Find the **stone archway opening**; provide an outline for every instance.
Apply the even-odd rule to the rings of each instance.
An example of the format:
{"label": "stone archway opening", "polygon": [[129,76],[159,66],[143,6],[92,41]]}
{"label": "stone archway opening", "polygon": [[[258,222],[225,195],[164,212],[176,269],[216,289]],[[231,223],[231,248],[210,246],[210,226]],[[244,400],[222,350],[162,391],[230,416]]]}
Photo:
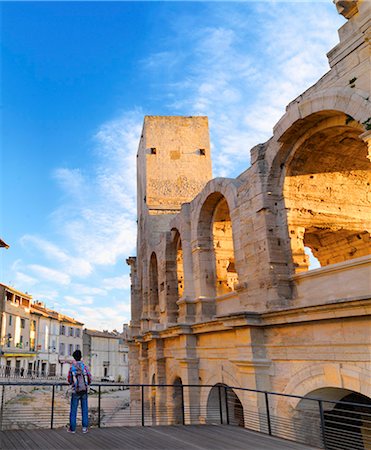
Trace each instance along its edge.
{"label": "stone archway opening", "polygon": [[178,299],[182,299],[184,292],[184,272],[183,255],[182,242],[179,233],[177,232],[175,239],[176,262],[176,268],[177,290],[177,294]]}
{"label": "stone archway opening", "polygon": [[172,424],[176,425],[184,423],[184,416],[183,405],[184,401],[183,394],[183,386],[181,378],[177,377],[173,382],[172,397]]}
{"label": "stone archway opening", "polygon": [[149,271],[149,316],[152,323],[158,323],[160,310],[159,305],[159,297],[158,274],[158,266],[156,254],[152,253],[150,260]]}
{"label": "stone archway opening", "polygon": [[156,425],[157,420],[156,415],[156,378],[154,373],[152,377],[151,388],[151,413],[152,425]]}
{"label": "stone archway opening", "polygon": [[206,422],[212,424],[229,424],[243,427],[245,426],[243,406],[239,398],[233,389],[222,383],[219,383],[214,386],[211,389],[208,396],[206,408]]}
{"label": "stone archway opening", "polygon": [[235,258],[233,238],[232,224],[229,207],[226,199],[220,192],[215,192],[206,199],[201,211],[198,227],[198,238],[200,243],[200,247],[204,253],[202,260],[203,265],[201,269],[204,271],[207,282],[208,290],[204,295],[213,296],[219,296],[227,294],[235,289],[235,284],[238,283],[238,276],[235,265]]}
{"label": "stone archway opening", "polygon": [[305,438],[305,441],[314,445],[318,445],[323,442],[323,438],[321,434],[319,405],[317,401],[309,400],[309,398],[316,398],[323,399],[322,403],[324,415],[326,448],[341,450],[365,450],[371,448],[371,398],[357,392],[341,388],[328,387],[318,389],[309,393],[296,405],[294,420],[296,433],[298,437]]}
{"label": "stone archway opening", "polygon": [[315,126],[304,132],[296,130],[297,135],[303,133],[298,137],[290,136],[291,142],[296,142],[291,159],[285,165],[285,175],[283,192],[287,214],[288,230],[295,273],[309,270],[309,257],[305,251],[305,247],[309,248],[321,267],[368,255],[370,251],[369,239],[370,221],[368,212],[371,205],[369,194],[371,179],[367,145],[360,137],[364,129],[359,123],[342,113],[334,111],[325,111],[308,117],[306,121],[318,122]]}
{"label": "stone archway opening", "polygon": [[179,307],[177,302],[184,296],[184,273],[183,252],[181,236],[177,229],[173,228],[168,237],[166,251],[166,268],[165,272],[166,280],[165,286],[166,290],[166,307],[167,323],[176,323],[179,317]]}

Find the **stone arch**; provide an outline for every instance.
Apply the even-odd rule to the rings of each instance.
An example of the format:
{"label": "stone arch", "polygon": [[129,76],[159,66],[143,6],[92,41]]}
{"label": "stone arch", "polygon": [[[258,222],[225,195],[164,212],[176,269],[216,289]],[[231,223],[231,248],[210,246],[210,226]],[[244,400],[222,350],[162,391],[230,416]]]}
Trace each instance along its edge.
{"label": "stone arch", "polygon": [[[370,201],[367,197],[371,180],[367,146],[361,136],[364,131],[362,124],[342,111],[332,109],[315,112],[294,122],[279,138],[281,147],[274,159],[270,175],[271,184],[268,189],[276,190],[279,218],[286,226],[280,228],[286,230],[286,234],[282,234],[285,249],[291,256],[292,261],[291,272],[298,273],[309,269],[309,259],[304,247],[309,248],[322,266],[345,261],[369,254],[368,242],[371,225],[367,212],[370,207]],[[278,190],[273,184],[278,184]],[[351,202],[348,195],[352,196]]]}
{"label": "stone arch", "polygon": [[[310,400],[310,398],[336,401],[340,400],[348,393],[355,392],[367,398],[371,396],[371,386],[368,369],[346,364],[330,364],[325,366],[321,363],[313,363],[290,376],[290,380],[283,393],[297,397],[270,396],[271,413],[273,420],[275,434],[284,436],[291,433],[298,441],[316,446],[322,445],[322,437],[320,427],[320,421],[318,401]],[[333,404],[324,403],[324,410],[330,411]]]}
{"label": "stone arch", "polygon": [[320,113],[324,111],[339,111],[361,123],[367,120],[370,114],[370,106],[369,93],[359,90],[343,87],[335,87],[317,92],[304,99],[300,97],[289,104],[286,109],[286,112],[273,128],[274,139],[280,142],[284,141],[293,129],[293,125],[297,129],[301,129],[305,132],[305,126],[303,129],[303,120],[315,113]]}
{"label": "stone arch", "polygon": [[313,444],[318,445],[323,442],[323,436],[321,432],[321,420],[320,415],[319,402],[309,399],[322,399],[321,406],[323,410],[324,422],[324,437],[327,447],[331,448],[335,447],[344,450],[369,448],[371,441],[371,398],[352,390],[330,386],[326,386],[310,392],[302,399],[297,403],[293,417],[294,428],[297,437],[301,440]]}
{"label": "stone arch", "polygon": [[240,399],[234,390],[228,386],[222,383],[217,383],[209,390],[206,407],[206,422],[216,424],[226,424],[235,425],[243,427],[245,426],[244,415],[244,410]]}
{"label": "stone arch", "polygon": [[[284,394],[295,395],[303,397],[310,392],[317,390],[329,385],[336,388],[345,389],[352,391],[356,391],[368,397],[371,397],[371,381],[369,375],[369,369],[347,364],[332,364],[324,367],[322,363],[314,363],[291,375],[290,380],[284,390]],[[290,403],[295,409],[298,399],[291,399]]]}
{"label": "stone arch", "polygon": [[151,398],[150,402],[151,414],[152,425],[156,425],[157,421],[156,400],[156,396],[157,392],[156,391],[156,375],[154,374],[152,375],[151,384],[151,392],[150,396]]}
{"label": "stone arch", "polygon": [[148,310],[149,314],[149,318],[152,323],[158,323],[159,321],[160,310],[159,301],[159,287],[158,264],[157,257],[155,252],[152,252],[149,263],[149,284],[148,282],[149,289],[148,293],[149,299],[149,306]]}
{"label": "stone arch", "polygon": [[183,424],[184,420],[184,414],[183,407],[184,401],[183,394],[184,396],[182,379],[180,377],[176,377],[172,384],[172,399],[171,397],[172,405],[172,424],[174,425]]}
{"label": "stone arch", "polygon": [[[236,225],[233,216],[236,206],[236,201],[229,184],[219,182],[219,190],[211,191],[211,182],[199,200],[201,204],[199,209],[195,215],[197,218],[195,229],[197,248],[199,255],[199,272],[204,283],[200,288],[200,294],[209,297],[213,297],[225,294],[234,290],[234,285],[238,282],[238,278],[235,255]],[[216,183],[213,187],[217,187]],[[207,192],[209,195],[205,196]]]}

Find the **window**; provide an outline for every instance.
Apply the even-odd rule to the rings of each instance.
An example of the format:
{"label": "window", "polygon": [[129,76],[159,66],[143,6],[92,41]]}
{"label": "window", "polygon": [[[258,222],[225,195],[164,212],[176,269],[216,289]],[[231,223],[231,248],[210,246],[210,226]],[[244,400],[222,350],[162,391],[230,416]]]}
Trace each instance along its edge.
{"label": "window", "polygon": [[59,350],[60,355],[64,355],[65,353],[65,345],[64,343],[60,343]]}
{"label": "window", "polygon": [[25,327],[25,319],[21,318],[21,329],[24,329]]}
{"label": "window", "polygon": [[9,315],[9,326],[13,325],[12,324],[12,315]]}
{"label": "window", "polygon": [[69,344],[69,355],[71,356],[73,353],[73,344]]}
{"label": "window", "polygon": [[80,337],[80,329],[77,328],[75,332],[76,336],[76,337]]}
{"label": "window", "polygon": [[69,330],[69,336],[74,336],[74,331],[73,327],[70,327]]}
{"label": "window", "polygon": [[79,350],[80,350],[80,345],[78,344],[76,344],[76,348],[74,349]]}
{"label": "window", "polygon": [[127,355],[125,354],[123,354],[123,362],[126,363],[127,359]]}
{"label": "window", "polygon": [[65,327],[66,326],[62,325],[60,327],[60,333],[61,335],[65,335]]}

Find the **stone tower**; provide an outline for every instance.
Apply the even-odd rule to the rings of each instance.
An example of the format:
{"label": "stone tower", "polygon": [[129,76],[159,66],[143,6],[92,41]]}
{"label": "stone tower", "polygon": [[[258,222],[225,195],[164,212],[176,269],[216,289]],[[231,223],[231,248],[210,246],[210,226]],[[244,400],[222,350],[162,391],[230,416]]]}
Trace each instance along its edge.
{"label": "stone tower", "polygon": [[158,245],[162,234],[168,230],[171,221],[181,209],[183,204],[191,201],[205,186],[212,176],[208,121],[208,117],[152,116],[145,116],[137,157],[137,212],[138,216],[137,258],[132,258],[127,261],[131,265],[132,277],[132,330],[138,330],[140,322],[145,323],[149,315],[149,308],[148,303],[151,292],[147,290],[141,291],[140,284],[136,277],[136,273],[149,273],[149,266],[152,249]]}
{"label": "stone tower", "polygon": [[208,123],[207,117],[153,116],[145,116],[143,130],[140,141],[137,158],[138,206],[138,217],[147,212],[151,215],[173,214],[179,212],[182,204],[191,201],[212,177],[209,136]]}

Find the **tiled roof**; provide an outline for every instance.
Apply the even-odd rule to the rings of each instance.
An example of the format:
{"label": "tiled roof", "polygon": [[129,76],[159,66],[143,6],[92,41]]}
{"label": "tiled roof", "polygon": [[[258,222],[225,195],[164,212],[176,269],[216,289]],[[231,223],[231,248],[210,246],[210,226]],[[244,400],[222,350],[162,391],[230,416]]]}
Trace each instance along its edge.
{"label": "tiled roof", "polygon": [[120,339],[121,337],[120,335],[113,332],[103,331],[88,329],[84,329],[84,333],[90,336],[97,337],[113,338]]}

